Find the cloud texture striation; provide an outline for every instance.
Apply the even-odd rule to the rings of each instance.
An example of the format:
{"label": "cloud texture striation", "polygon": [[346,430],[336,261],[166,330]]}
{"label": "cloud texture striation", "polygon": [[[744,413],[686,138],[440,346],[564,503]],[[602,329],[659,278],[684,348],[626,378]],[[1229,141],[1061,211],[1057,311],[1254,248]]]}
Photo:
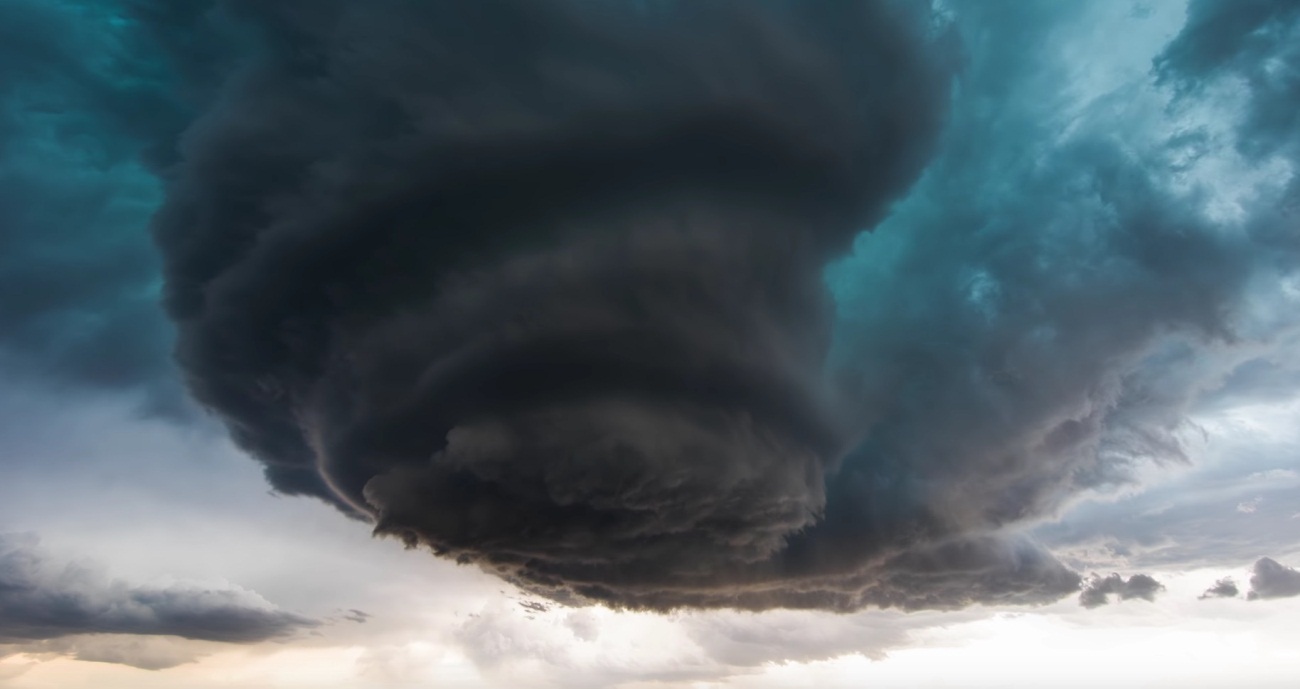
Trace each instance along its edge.
{"label": "cloud texture striation", "polygon": [[[1295,3],[1196,1],[1166,49],[1094,57],[1096,72],[1081,72],[1069,49],[1077,28],[1118,7],[1046,2],[495,0],[376,0],[130,0],[12,5],[21,17],[111,15],[122,42],[101,49],[118,61],[63,60],[56,31],[22,54],[68,79],[95,137],[123,143],[108,161],[134,161],[161,180],[163,201],[153,221],[184,380],[282,492],[316,496],[388,534],[485,569],[553,599],[655,609],[679,607],[937,608],[1051,601],[1079,591],[1083,579],[1024,534],[1083,495],[1134,482],[1138,467],[1187,460],[1188,415],[1223,398],[1255,395],[1263,380],[1300,380],[1295,341],[1296,177]],[[1111,592],[1149,598],[1156,590],[1137,577],[1087,587],[1084,602]],[[22,246],[73,219],[27,213]],[[114,341],[136,357],[168,339],[132,335]],[[49,353],[10,336],[0,348],[48,363]],[[108,368],[128,380],[164,375],[118,363]],[[138,286],[145,267],[97,284]],[[27,325],[67,310],[32,306]],[[9,269],[0,287],[40,278]]]}
{"label": "cloud texture striation", "polygon": [[315,627],[320,622],[273,607],[251,592],[233,587],[202,587],[189,585],[135,586],[105,578],[102,573],[88,566],[53,562],[41,549],[33,536],[0,534],[0,644],[11,644],[91,634],[166,635],[196,640],[247,643],[283,637]]}
{"label": "cloud texture striation", "polygon": [[[169,309],[180,329],[180,358],[198,398],[222,413],[243,445],[267,462],[270,480],[282,491],[317,494],[378,523],[377,528],[561,597],[579,595],[630,605],[856,605],[857,590],[837,580],[885,553],[869,542],[842,565],[814,541],[797,552],[786,545],[826,513],[825,476],[866,429],[851,397],[824,374],[833,310],[820,270],[916,178],[940,130],[949,86],[940,39],[926,37],[928,14],[886,3],[490,3],[227,3],[229,21],[256,31],[255,47],[186,136],[156,227],[167,263]],[[1016,546],[974,555],[981,567],[1021,560]],[[919,568],[950,554],[938,549],[915,560]]]}
{"label": "cloud texture striation", "polygon": [[[180,330],[179,357],[198,399],[221,413],[242,445],[263,460],[277,489],[323,497],[390,534],[487,569],[551,597],[637,606],[945,607],[1052,600],[1078,588],[1081,579],[1031,542],[1000,533],[1007,525],[1049,514],[1078,492],[1126,482],[1139,461],[1182,459],[1182,412],[1226,370],[1206,362],[1238,337],[1236,314],[1260,268],[1259,247],[1227,233],[1179,183],[1170,148],[1149,130],[1117,140],[1102,108],[1079,101],[1018,102],[1054,72],[1022,61],[1082,11],[1039,4],[1013,16],[992,5],[967,4],[942,22],[924,5],[891,3],[414,3],[394,0],[361,7],[340,2],[220,3],[208,12],[248,42],[182,140],[155,229],[166,260],[168,308]],[[835,303],[821,273],[914,182],[939,140],[943,151],[918,189],[831,274]],[[994,37],[962,45],[968,62],[947,129],[955,35]]]}

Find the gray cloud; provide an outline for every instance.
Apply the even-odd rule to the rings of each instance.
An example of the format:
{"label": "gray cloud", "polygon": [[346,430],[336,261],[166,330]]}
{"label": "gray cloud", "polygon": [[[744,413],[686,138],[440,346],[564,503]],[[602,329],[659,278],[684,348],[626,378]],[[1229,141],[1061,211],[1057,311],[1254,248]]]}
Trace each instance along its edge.
{"label": "gray cloud", "polygon": [[72,658],[79,661],[121,664],[147,670],[162,670],[193,662],[210,651],[216,643],[202,643],[171,637],[147,636],[128,634],[90,634],[86,635],[74,635],[36,641],[0,645],[0,659],[7,655],[21,654],[37,661],[56,658]]}
{"label": "gray cloud", "polygon": [[132,585],[107,579],[102,573],[85,565],[56,563],[40,550],[34,536],[0,535],[0,644],[14,644],[90,634],[168,635],[187,639],[237,643],[247,643],[289,636],[319,625],[315,620],[278,609],[248,591],[233,587],[205,587],[181,584],[162,586]]}
{"label": "gray cloud", "polygon": [[1290,156],[1299,153],[1295,148],[1300,127],[1300,116],[1296,116],[1296,106],[1300,99],[1300,87],[1295,78],[1295,67],[1300,64],[1300,52],[1296,40],[1300,27],[1300,6],[1292,0],[1193,0],[1189,3],[1187,24],[1156,61],[1157,72],[1162,80],[1174,84],[1185,94],[1196,95],[1225,75],[1241,77],[1247,86],[1246,112],[1238,127],[1238,146],[1251,156],[1270,156],[1282,145],[1291,147]]}
{"label": "gray cloud", "polygon": [[284,492],[314,494],[377,523],[377,530],[486,569],[552,598],[664,609],[679,606],[953,607],[977,601],[1039,602],[1077,590],[1078,578],[1031,544],[1002,542],[979,529],[932,528],[916,509],[865,528],[826,500],[827,476],[869,423],[850,392],[824,374],[833,311],[819,271],[916,178],[947,109],[946,38],[927,39],[928,13],[877,2],[665,4],[641,10],[619,3],[584,10],[569,2],[502,2],[481,5],[386,3],[362,11],[345,4],[223,5],[234,23],[257,27],[262,47],[187,132],[156,227],[167,263],[169,309],[181,331],[179,355],[197,398],[224,415],[237,441],[267,463],[271,483]]}
{"label": "gray cloud", "polygon": [[1300,572],[1293,568],[1285,566],[1268,557],[1260,559],[1255,563],[1250,581],[1251,588],[1247,595],[1249,600],[1278,598],[1300,596]]}
{"label": "gray cloud", "polygon": [[0,361],[7,378],[17,382],[31,377],[50,387],[67,386],[142,393],[149,411],[183,415],[188,406],[170,357],[172,330],[159,308],[161,263],[148,236],[149,219],[163,196],[159,183],[143,164],[154,139],[165,139],[180,121],[178,106],[162,87],[161,78],[127,28],[110,23],[120,11],[112,5],[10,0],[0,5],[0,218]]}
{"label": "gray cloud", "polygon": [[[1235,567],[1263,552],[1291,548],[1300,538],[1300,519],[1294,519],[1296,499],[1300,499],[1300,475],[1288,467],[1293,465],[1291,441],[1270,441],[1257,434],[1243,434],[1242,438],[1200,452],[1202,463],[1196,470],[1128,495],[1095,500],[1074,506],[1057,520],[1034,529],[1035,536],[1075,568],[1156,568]],[[1238,509],[1244,504],[1253,511]]]}
{"label": "gray cloud", "polygon": [[1198,599],[1221,598],[1235,598],[1239,593],[1239,589],[1236,583],[1230,576],[1219,580],[1202,594]]}
{"label": "gray cloud", "polygon": [[[388,534],[482,568],[556,600],[666,609],[680,606],[953,608],[978,603],[1042,603],[1079,591],[1080,576],[1011,528],[1054,515],[1081,494],[1133,482],[1135,466],[1186,461],[1187,415],[1225,398],[1257,395],[1253,369],[1299,369],[1280,350],[1291,311],[1284,282],[1300,254],[1283,221],[1293,190],[1259,191],[1243,220],[1222,220],[1211,192],[1187,180],[1199,162],[1238,149],[1260,165],[1270,149],[1288,156],[1287,84],[1268,80],[1263,59],[1288,60],[1289,5],[1253,2],[1227,22],[1223,3],[1195,2],[1184,31],[1156,61],[1156,73],[1083,97],[1062,88],[1074,75],[1059,45],[1081,14],[1111,10],[1068,3],[955,3],[653,2],[288,2],[130,0],[114,54],[153,60],[90,61],[56,26],[68,19],[30,2],[14,5],[33,39],[14,48],[42,75],[35,88],[71,94],[95,141],[120,142],[108,160],[161,178],[166,199],[154,220],[180,363],[195,398],[218,414],[280,492],[317,496]],[[85,360],[130,380],[153,380],[159,337],[104,308],[88,314],[128,335],[87,340]],[[1170,125],[1227,72],[1250,75],[1252,107],[1229,141]],[[77,338],[39,328],[0,347],[92,383],[53,354]],[[129,273],[87,280],[140,296],[151,267],[109,260]],[[36,303],[16,323],[78,323],[84,312]],[[88,225],[35,215],[13,244],[38,248],[46,229]],[[22,270],[10,269],[12,293],[52,294]],[[25,118],[11,118],[9,144],[33,140]],[[1241,35],[1209,37],[1204,22],[1223,21]],[[67,305],[91,303],[72,280]],[[94,277],[89,252],[69,264]],[[66,170],[29,187],[56,189]],[[140,205],[113,226],[138,224]]]}
{"label": "gray cloud", "polygon": [[[957,3],[941,39],[925,9],[904,17],[886,4],[722,3],[702,8],[497,1],[472,8],[390,2],[362,11],[339,3],[221,4],[230,25],[256,27],[258,46],[184,135],[156,228],[167,266],[169,310],[180,329],[179,357],[197,397],[220,413],[280,491],[318,495],[396,535],[558,599],[634,606],[957,607],[979,602],[1040,603],[1078,590],[1079,578],[1036,545],[999,536],[1004,526],[1052,514],[1080,492],[1131,482],[1140,463],[1186,461],[1186,414],[1247,359],[1238,343],[1258,340],[1244,305],[1279,271],[1268,240],[1228,231],[1179,177],[1180,140],[1142,123],[1166,105],[1152,85],[1134,82],[1089,104],[1055,90],[1067,74],[1050,38],[1083,10],[1044,3],[1010,14],[980,3]],[[953,33],[969,36],[950,120],[924,179],[822,284],[822,271],[915,180],[945,118]]]}
{"label": "gray cloud", "polygon": [[1287,282],[1295,279],[1300,240],[1294,229],[1300,202],[1300,176],[1293,174],[1300,159],[1300,49],[1300,6],[1289,0],[1192,0],[1184,27],[1155,58],[1153,76],[1173,95],[1165,112],[1173,117],[1165,138],[1173,179],[1210,195],[1235,187],[1218,207],[1232,209],[1219,232],[1237,236],[1232,243],[1247,255],[1250,279],[1227,315],[1233,337],[1220,345],[1178,358],[1188,369],[1182,376],[1163,376],[1184,379],[1181,407],[1222,437],[1212,438],[1217,466],[1132,497],[1084,506],[1058,523],[1035,532],[1051,544],[1111,548],[1133,565],[1221,566],[1294,544],[1300,529],[1293,515],[1298,492],[1294,470],[1294,439],[1243,434],[1233,439],[1233,407],[1294,400],[1300,374],[1294,296],[1285,296]]}
{"label": "gray cloud", "polygon": [[1115,595],[1121,600],[1139,599],[1154,602],[1156,595],[1166,588],[1148,574],[1135,574],[1126,579],[1116,572],[1104,577],[1094,574],[1085,582],[1079,598],[1080,605],[1086,608],[1093,608],[1108,604],[1110,596]]}

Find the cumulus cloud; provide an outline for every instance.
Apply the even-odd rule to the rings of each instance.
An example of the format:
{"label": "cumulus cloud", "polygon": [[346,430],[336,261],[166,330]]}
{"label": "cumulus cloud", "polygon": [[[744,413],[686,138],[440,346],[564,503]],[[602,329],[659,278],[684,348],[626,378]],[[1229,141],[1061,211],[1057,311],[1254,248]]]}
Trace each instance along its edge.
{"label": "cumulus cloud", "polygon": [[[276,608],[252,592],[234,586],[164,585],[133,585],[105,577],[103,573],[87,565],[59,563],[46,556],[33,535],[0,535],[0,644],[22,644],[35,641],[65,639],[79,635],[128,635],[173,636],[191,640],[248,643],[290,636],[319,625],[315,620]],[[100,643],[92,650],[83,644],[76,645],[85,653],[105,657],[126,652],[119,643],[109,646]]]}
{"label": "cumulus cloud", "polygon": [[1236,583],[1230,576],[1216,581],[1214,585],[1205,591],[1199,598],[1203,600],[1211,598],[1235,598],[1239,593],[1239,589]]}
{"label": "cumulus cloud", "polygon": [[1251,600],[1300,596],[1300,572],[1293,568],[1285,566],[1270,558],[1260,558],[1255,564],[1250,581],[1251,589],[1246,596]]}
{"label": "cumulus cloud", "polygon": [[912,612],[872,610],[833,616],[805,610],[743,611],[684,611],[668,616],[609,610],[601,607],[571,608],[552,606],[545,611],[496,600],[450,630],[450,639],[488,677],[500,673],[525,673],[537,686],[620,686],[628,682],[735,682],[774,664],[815,662],[856,654],[879,661],[891,650],[915,644],[919,633],[984,618],[988,611],[940,612]]}
{"label": "cumulus cloud", "polygon": [[1084,584],[1079,599],[1080,605],[1086,608],[1093,608],[1108,604],[1112,595],[1116,596],[1121,600],[1139,599],[1154,602],[1156,595],[1166,588],[1148,574],[1135,574],[1126,579],[1116,572],[1104,577],[1094,574]]}

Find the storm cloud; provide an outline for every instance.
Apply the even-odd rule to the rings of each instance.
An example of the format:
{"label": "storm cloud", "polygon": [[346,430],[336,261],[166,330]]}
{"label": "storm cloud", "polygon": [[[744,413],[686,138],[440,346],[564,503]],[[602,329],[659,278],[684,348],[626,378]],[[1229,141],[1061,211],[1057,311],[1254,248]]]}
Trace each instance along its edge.
{"label": "storm cloud", "polygon": [[0,534],[0,646],[83,635],[167,635],[186,639],[238,643],[248,643],[290,636],[318,626],[320,622],[276,608],[251,592],[234,587],[205,587],[181,584],[162,586],[133,585],[109,579],[91,565],[59,563],[43,552],[34,536],[18,534]]}
{"label": "storm cloud", "polygon": [[113,29],[117,8],[96,3],[5,0],[0,6],[0,223],[0,365],[11,384],[38,378],[48,385],[141,394],[147,409],[175,416],[187,406],[170,356],[172,330],[158,307],[161,263],[145,229],[162,196],[159,182],[146,165],[147,149],[171,138],[184,122],[159,73],[144,57],[145,47],[126,29]]}
{"label": "storm cloud", "polygon": [[[1135,483],[1143,467],[1190,461],[1194,412],[1300,378],[1294,311],[1296,162],[1295,3],[1195,1],[1169,46],[1094,57],[1096,70],[1079,73],[1071,33],[1114,7],[1048,2],[495,0],[11,2],[4,5],[4,67],[0,211],[17,220],[0,228],[3,361],[69,382],[169,396],[175,373],[162,353],[173,343],[183,382],[257,460],[278,492],[319,497],[384,534],[482,568],[553,600],[655,609],[682,607],[930,608],[1043,603],[1079,592],[1083,579],[1025,533],[1087,496]],[[1082,598],[1155,595],[1139,576],[1090,580]],[[162,266],[141,231],[149,216]]]}
{"label": "storm cloud", "polygon": [[[551,597],[657,608],[682,605],[825,606],[964,604],[973,597],[1024,594],[1022,580],[1046,572],[1049,589],[1078,582],[1030,546],[946,533],[915,552],[898,552],[902,531],[843,550],[820,536],[792,545],[826,514],[826,477],[867,428],[852,394],[826,372],[834,309],[820,270],[916,179],[940,131],[949,95],[949,36],[935,30],[927,8],[886,3],[500,3],[226,3],[221,10],[256,46],[181,141],[181,164],[168,171],[167,199],[154,225],[167,262],[167,305],[180,331],[179,358],[197,398],[221,413],[242,445],[267,463],[270,481],[283,492],[316,494],[377,523],[377,530],[491,570]],[[868,575],[887,561],[934,579],[935,590],[911,583],[916,577]]]}
{"label": "storm cloud", "polygon": [[[996,4],[852,3],[390,2],[193,3],[154,21],[156,34],[199,25],[240,47],[220,69],[197,70],[193,56],[173,50],[174,73],[189,76],[198,113],[161,171],[167,197],[153,224],[165,260],[166,306],[179,331],[178,357],[194,396],[219,414],[280,491],[317,496],[407,542],[480,567],[554,599],[660,609],[682,606],[937,608],[1050,601],[1079,590],[1080,577],[1010,526],[1051,516],[1079,494],[1132,482],[1139,465],[1186,461],[1186,414],[1239,366],[1278,339],[1284,325],[1252,323],[1248,303],[1286,296],[1268,285],[1291,269],[1266,212],[1248,217],[1244,236],[1190,176],[1201,139],[1175,130],[1168,107],[1195,97],[1190,87],[1165,87],[1197,44],[1195,16],[1149,74],[1150,57],[1133,83],[1085,95],[1048,90],[1068,78],[1051,40],[1087,9],[1035,2],[1013,12]],[[1112,592],[1148,597],[1144,578]]]}

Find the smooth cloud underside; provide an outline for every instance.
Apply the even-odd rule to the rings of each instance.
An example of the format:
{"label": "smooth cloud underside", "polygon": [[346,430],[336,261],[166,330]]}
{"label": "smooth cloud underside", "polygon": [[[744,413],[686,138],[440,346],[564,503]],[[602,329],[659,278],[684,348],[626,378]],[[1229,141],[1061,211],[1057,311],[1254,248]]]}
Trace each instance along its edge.
{"label": "smooth cloud underside", "polygon": [[[1294,357],[1276,355],[1293,332],[1291,280],[1300,252],[1292,218],[1300,192],[1295,176],[1250,189],[1249,203],[1216,198],[1197,170],[1237,155],[1244,166],[1293,165],[1299,156],[1297,2],[1194,0],[1183,31],[1157,56],[1146,82],[1080,104],[1061,90],[1076,74],[1053,42],[1054,31],[1096,9],[1070,3],[990,3],[731,1],[136,0],[54,3],[16,0],[0,6],[0,214],[0,319],[0,362],[94,387],[146,387],[158,408],[177,409],[160,356],[170,338],[151,310],[156,266],[137,229],[163,198],[154,220],[180,365],[193,396],[218,414],[280,492],[316,496],[398,538],[478,566],[554,599],[657,609],[680,607],[938,608],[1048,602],[1079,591],[1083,579],[1018,532],[1089,490],[1130,482],[1135,465],[1184,459],[1185,416],[1218,396],[1254,394],[1253,380],[1300,380]],[[1232,131],[1214,131],[1187,118],[1229,81],[1243,89]],[[1156,595],[1153,578],[1111,576],[1087,581],[1081,603]],[[132,604],[175,609],[159,590]]]}
{"label": "smooth cloud underside", "polygon": [[[219,588],[177,584],[166,586],[138,586],[108,579],[97,570],[81,565],[54,562],[42,551],[33,536],[0,534],[0,651],[4,645],[60,639],[81,635],[126,635],[177,636],[185,639],[237,643],[250,643],[291,636],[320,625],[318,621],[278,609],[247,590],[231,587]],[[102,654],[114,651],[100,645],[95,648]]]}

